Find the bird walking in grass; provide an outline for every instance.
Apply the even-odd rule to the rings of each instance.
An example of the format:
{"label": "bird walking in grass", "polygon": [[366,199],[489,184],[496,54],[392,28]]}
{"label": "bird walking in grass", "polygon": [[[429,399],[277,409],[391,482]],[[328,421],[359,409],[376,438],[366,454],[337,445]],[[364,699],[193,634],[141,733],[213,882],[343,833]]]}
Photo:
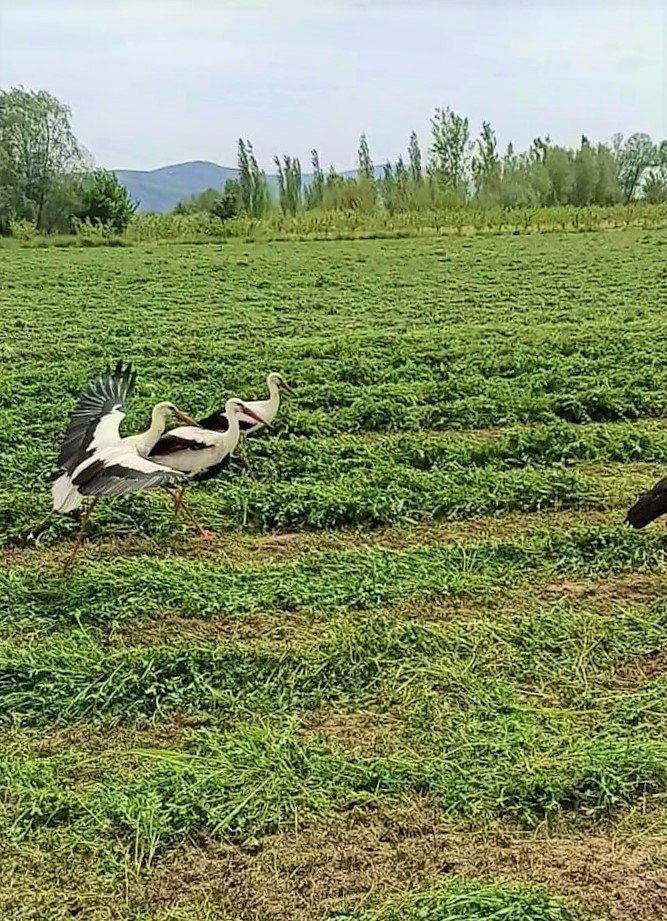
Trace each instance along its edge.
{"label": "bird walking in grass", "polygon": [[649,490],[643,493],[629,510],[626,517],[626,522],[636,529],[642,529],[659,517],[667,513],[667,478],[663,478]]}
{"label": "bird walking in grass", "polygon": [[[271,424],[252,408],[253,404],[246,403],[232,397],[224,404],[225,430],[216,430],[205,427],[203,420],[195,426],[178,427],[163,435],[148,454],[150,460],[159,465],[178,471],[190,481],[202,481],[215,477],[225,465],[238,444],[241,434],[241,424],[245,422],[257,427],[265,427]],[[183,514],[193,522],[204,539],[215,537],[214,532],[202,527],[183,500],[184,485],[180,485],[174,497],[174,510]]]}
{"label": "bird walking in grass", "polygon": [[125,367],[119,362],[115,368],[99,376],[77,402],[62,441],[57,463],[59,473],[52,486],[53,505],[51,514],[67,514],[80,507],[86,497],[91,497],[92,501],[83,516],[73,551],[65,567],[71,565],[82,542],[90,514],[99,497],[112,497],[158,487],[168,488],[185,478],[183,474],[148,460],[147,455],[164,432],[168,421],[172,416],[187,424],[196,426],[196,421],[169,402],[160,402],[153,407],[150,426],[144,433],[123,438],[118,429],[125,416],[125,409],[135,387],[136,375],[129,364]]}
{"label": "bird walking in grass", "polygon": [[[270,372],[266,380],[269,393],[268,399],[252,401],[243,401],[249,412],[241,415],[239,419],[239,425],[241,436],[245,437],[261,430],[272,424],[279,410],[282,394],[294,394],[293,389],[289,386],[280,373]],[[217,410],[199,421],[199,425],[207,430],[225,432],[229,426],[229,421],[225,407]],[[245,452],[243,441],[238,453],[247,469],[250,476],[254,479],[255,475]],[[256,422],[257,417],[262,418],[263,422]]]}

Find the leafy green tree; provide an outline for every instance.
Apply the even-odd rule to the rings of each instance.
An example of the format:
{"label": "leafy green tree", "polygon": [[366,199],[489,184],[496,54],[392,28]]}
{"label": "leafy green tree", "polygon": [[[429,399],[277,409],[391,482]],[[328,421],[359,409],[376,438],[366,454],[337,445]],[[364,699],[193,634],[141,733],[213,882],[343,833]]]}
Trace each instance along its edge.
{"label": "leafy green tree", "polygon": [[655,166],[650,171],[644,183],[643,191],[648,202],[655,203],[662,203],[667,202],[667,140],[663,140],[655,149]]}
{"label": "leafy green tree", "polygon": [[137,203],[133,202],[125,186],[120,183],[114,173],[103,169],[96,169],[86,179],[83,184],[82,195],[82,203],[77,216],[80,220],[102,225],[111,231],[120,234],[124,231],[137,207]]}
{"label": "leafy green tree", "polygon": [[544,164],[550,181],[550,192],[547,199],[547,204],[553,204],[560,205],[571,202],[574,183],[573,157],[571,151],[559,146],[551,146],[545,151]]}
{"label": "leafy green tree", "polygon": [[381,182],[381,192],[383,205],[389,214],[394,214],[398,209],[397,183],[391,163],[386,163],[383,168],[383,176]]}
{"label": "leafy green tree", "polygon": [[313,173],[311,182],[306,193],[306,201],[308,208],[318,208],[322,207],[323,203],[325,179],[320,163],[318,151],[314,148],[311,152],[311,160]]}
{"label": "leafy green tree", "polygon": [[410,136],[408,151],[409,163],[409,176],[413,183],[418,184],[422,183],[423,179],[422,166],[422,157],[417,135],[413,130]]}
{"label": "leafy green tree", "polygon": [[619,182],[617,163],[612,150],[604,144],[598,144],[596,152],[598,175],[594,201],[598,204],[611,204],[619,201],[622,195]]}
{"label": "leafy green tree", "polygon": [[228,179],[225,183],[222,194],[217,196],[208,209],[211,213],[220,219],[223,223],[236,217],[239,211],[240,203],[240,184],[238,180],[234,179]]}
{"label": "leafy green tree", "polygon": [[550,137],[548,135],[543,139],[540,137],[533,139],[529,151],[529,155],[534,159],[543,164],[547,163],[546,162],[547,153],[551,145]]}
{"label": "leafy green tree", "polygon": [[[77,174],[81,175],[88,168],[88,157],[74,135],[70,121],[71,111],[46,91],[26,91],[22,86],[0,92],[0,223],[5,231],[11,218],[32,220],[42,232],[50,229],[55,215],[68,224],[76,199],[76,183],[72,180]],[[62,206],[69,208],[68,213],[60,214]]]}
{"label": "leafy green tree", "polygon": [[460,116],[448,107],[444,109],[437,108],[431,121],[432,131],[432,141],[430,151],[429,172],[442,187],[465,196],[470,164],[471,148],[468,119]]}
{"label": "leafy green tree", "polygon": [[177,214],[188,214],[190,213],[212,211],[213,208],[220,199],[221,195],[220,191],[214,188],[210,188],[191,196],[179,202],[173,210]]}
{"label": "leafy green tree", "polygon": [[587,205],[596,201],[599,178],[599,169],[597,153],[591,146],[587,138],[582,135],[581,146],[574,156],[573,167],[572,201],[576,205]]}
{"label": "leafy green tree", "polygon": [[358,178],[361,180],[373,181],[375,174],[374,167],[365,133],[362,133],[359,143],[358,154]]}
{"label": "leafy green tree", "polygon": [[269,210],[270,198],[264,172],[260,170],[250,141],[239,139],[238,146],[239,192],[240,209],[250,216],[256,218],[264,217]]}
{"label": "leafy green tree", "polygon": [[239,173],[239,187],[240,199],[239,197],[240,208],[247,213],[251,214],[253,202],[253,182],[248,151],[250,144],[239,137],[238,144],[237,164]]}
{"label": "leafy green tree", "polygon": [[657,156],[657,151],[649,135],[642,133],[635,133],[623,142],[622,135],[615,135],[613,141],[613,147],[616,159],[620,186],[626,202],[630,201],[640,189],[642,180],[648,169],[656,164]]}
{"label": "leafy green tree", "polygon": [[359,143],[358,154],[357,188],[353,207],[368,212],[375,210],[377,200],[375,178],[375,168],[371,156],[366,136],[362,133]]}
{"label": "leafy green tree", "polygon": [[301,207],[302,199],[302,174],[299,159],[284,155],[282,164],[278,156],[273,157],[276,166],[279,186],[279,200],[284,214],[295,215]]}
{"label": "leafy green tree", "polygon": [[488,200],[498,200],[500,196],[501,162],[497,151],[497,142],[495,134],[489,122],[483,122],[480,136],[476,142],[477,151],[472,157],[472,171],[475,188],[478,197]]}
{"label": "leafy green tree", "polygon": [[228,179],[225,183],[223,190],[209,188],[178,203],[174,209],[174,213],[181,214],[187,214],[201,212],[207,212],[217,217],[223,222],[232,219],[238,214],[240,207],[240,182],[236,179]]}

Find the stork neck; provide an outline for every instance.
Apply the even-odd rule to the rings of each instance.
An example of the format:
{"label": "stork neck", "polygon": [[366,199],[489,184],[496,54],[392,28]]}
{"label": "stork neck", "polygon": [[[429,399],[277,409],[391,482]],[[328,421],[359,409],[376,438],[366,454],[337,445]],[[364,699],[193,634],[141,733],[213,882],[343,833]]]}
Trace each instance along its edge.
{"label": "stork neck", "polygon": [[165,430],[169,413],[162,407],[156,405],[152,411],[150,428],[145,432],[147,439],[155,439],[156,442],[161,437]]}
{"label": "stork neck", "polygon": [[274,415],[276,414],[279,408],[281,394],[280,393],[279,385],[275,381],[271,381],[268,386],[269,390],[269,401],[268,401],[270,412]]}
{"label": "stork neck", "polygon": [[231,412],[227,414],[229,425],[225,435],[228,445],[230,445],[230,451],[234,450],[240,438],[240,421],[238,412]]}

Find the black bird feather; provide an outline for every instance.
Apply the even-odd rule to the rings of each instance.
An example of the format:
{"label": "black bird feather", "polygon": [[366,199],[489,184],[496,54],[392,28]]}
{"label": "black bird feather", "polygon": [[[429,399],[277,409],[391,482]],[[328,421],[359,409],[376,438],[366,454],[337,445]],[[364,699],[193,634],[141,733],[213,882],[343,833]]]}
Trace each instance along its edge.
{"label": "black bird feather", "polygon": [[69,424],[62,440],[57,464],[58,468],[71,474],[86,457],[98,425],[104,417],[115,409],[123,411],[135,388],[136,374],[129,363],[125,368],[120,360],[114,370],[110,368],[91,383],[86,391],[78,401],[71,415]]}
{"label": "black bird feather", "polygon": [[667,513],[667,478],[664,478],[654,485],[652,489],[642,494],[628,512],[626,519],[627,523],[637,529],[643,528],[660,516]]}

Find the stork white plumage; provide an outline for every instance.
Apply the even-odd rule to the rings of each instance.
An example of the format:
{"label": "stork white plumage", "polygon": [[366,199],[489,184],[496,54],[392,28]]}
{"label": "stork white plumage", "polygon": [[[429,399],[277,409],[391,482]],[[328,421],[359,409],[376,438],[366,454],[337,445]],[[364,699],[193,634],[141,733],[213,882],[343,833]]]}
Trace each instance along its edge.
{"label": "stork white plumage", "polygon": [[[178,471],[190,481],[202,481],[216,476],[238,444],[241,433],[241,422],[245,419],[258,427],[271,426],[249,404],[232,397],[225,403],[224,412],[228,427],[224,431],[208,429],[201,422],[194,426],[177,427],[161,437],[149,453],[149,458],[158,465]],[[184,485],[175,494],[175,511],[181,511],[194,523],[203,538],[214,537],[214,533],[202,527],[183,500]]]}
{"label": "stork white plumage", "polygon": [[[269,392],[268,399],[252,401],[243,401],[250,413],[241,414],[239,421],[241,436],[247,436],[261,430],[273,422],[279,410],[282,394],[294,394],[293,389],[289,386],[280,373],[272,372],[267,375],[267,385]],[[226,431],[229,424],[225,408],[216,411],[199,421],[199,425],[208,430],[215,431]],[[242,448],[239,453],[250,475],[255,476]],[[265,421],[258,423],[251,414],[255,414]]]}
{"label": "stork white plumage", "polygon": [[94,381],[75,406],[62,442],[57,463],[60,473],[52,485],[53,512],[63,514],[77,509],[87,496],[93,500],[83,517],[73,552],[67,564],[71,564],[81,543],[90,513],[99,497],[112,497],[158,487],[168,487],[183,479],[183,474],[148,460],[146,456],[165,430],[168,419],[172,416],[187,424],[197,426],[196,422],[169,402],[158,403],[152,410],[150,427],[141,434],[122,438],[118,430],[125,416],[125,407],[134,390],[136,375],[129,364],[125,369],[120,362],[113,371],[109,370]]}

